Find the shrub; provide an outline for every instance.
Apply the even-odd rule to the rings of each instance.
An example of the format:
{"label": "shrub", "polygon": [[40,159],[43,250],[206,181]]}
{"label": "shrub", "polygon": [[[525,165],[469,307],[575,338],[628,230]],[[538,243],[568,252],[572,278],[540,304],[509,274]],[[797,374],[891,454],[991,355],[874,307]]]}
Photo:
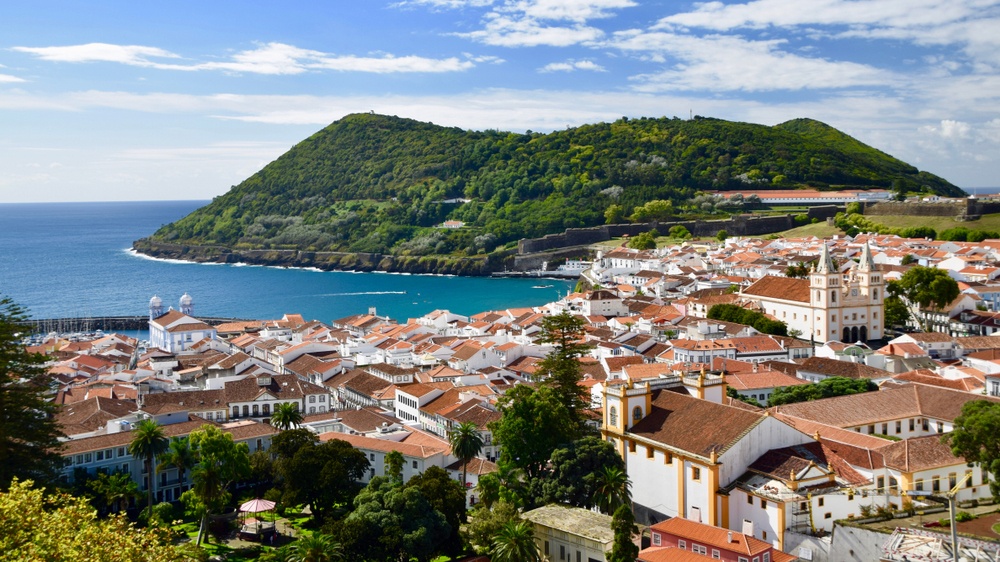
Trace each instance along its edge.
{"label": "shrub", "polygon": [[955,516],[956,522],[965,522],[973,520],[975,517],[971,513],[964,511],[959,511]]}

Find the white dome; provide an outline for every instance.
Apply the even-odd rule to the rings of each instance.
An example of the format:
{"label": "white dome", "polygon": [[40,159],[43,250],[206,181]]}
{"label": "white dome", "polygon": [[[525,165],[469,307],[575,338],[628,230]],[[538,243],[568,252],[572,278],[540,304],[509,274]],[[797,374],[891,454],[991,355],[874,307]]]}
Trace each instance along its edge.
{"label": "white dome", "polygon": [[149,306],[152,307],[158,307],[162,306],[162,299],[155,295],[150,299]]}
{"label": "white dome", "polygon": [[185,293],[180,299],[180,305],[183,306],[187,306],[193,304],[193,299],[189,294]]}

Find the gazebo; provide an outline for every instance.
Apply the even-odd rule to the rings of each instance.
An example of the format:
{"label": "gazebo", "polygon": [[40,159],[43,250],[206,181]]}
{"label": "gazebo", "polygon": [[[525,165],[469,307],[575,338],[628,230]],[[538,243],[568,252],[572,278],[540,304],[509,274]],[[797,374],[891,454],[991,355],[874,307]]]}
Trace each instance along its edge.
{"label": "gazebo", "polygon": [[[257,514],[273,511],[276,504],[272,501],[257,498],[249,501],[242,504],[239,509],[241,520],[240,536],[250,538],[254,540],[259,540],[266,535],[273,534],[275,530],[275,524],[272,515],[272,521],[262,521]],[[252,514],[248,518],[247,514]]]}

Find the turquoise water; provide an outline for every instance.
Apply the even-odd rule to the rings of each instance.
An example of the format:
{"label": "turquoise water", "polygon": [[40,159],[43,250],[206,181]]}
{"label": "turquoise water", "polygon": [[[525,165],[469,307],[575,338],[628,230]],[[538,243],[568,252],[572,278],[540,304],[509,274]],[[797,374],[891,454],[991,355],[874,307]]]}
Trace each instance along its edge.
{"label": "turquoise water", "polygon": [[[0,293],[27,308],[33,318],[85,317],[119,315],[146,315],[150,298],[157,294],[167,306],[178,308],[177,301],[186,291],[195,299],[194,315],[263,319],[278,318],[289,312],[326,322],[376,307],[378,313],[402,320],[444,308],[463,315],[500,308],[540,305],[554,300],[575,284],[569,281],[473,278],[372,273],[328,272],[251,266],[185,263],[144,258],[129,252],[132,241],[150,234],[160,226],[180,218],[207,202],[201,201],[170,201],[164,202],[53,203],[39,204],[0,204]],[[533,289],[533,285],[554,285],[546,289]]]}

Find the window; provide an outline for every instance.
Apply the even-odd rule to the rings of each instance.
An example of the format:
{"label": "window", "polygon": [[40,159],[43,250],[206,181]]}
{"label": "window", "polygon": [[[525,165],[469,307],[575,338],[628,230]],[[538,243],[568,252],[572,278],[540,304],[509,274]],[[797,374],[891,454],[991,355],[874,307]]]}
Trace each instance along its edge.
{"label": "window", "polygon": [[97,461],[101,461],[104,460],[104,451],[97,451],[96,454],[96,459]]}
{"label": "window", "polygon": [[940,490],[940,481],[938,477],[934,477],[932,480],[932,491],[935,492],[939,492]]}
{"label": "window", "polygon": [[917,479],[915,482],[914,487],[915,485],[915,490],[919,491],[923,491],[924,489],[924,481],[921,479]]}
{"label": "window", "polygon": [[256,441],[256,449],[254,450],[262,450],[263,448],[263,444],[262,439],[258,438]]}
{"label": "window", "polygon": [[252,408],[253,416],[255,417],[259,416],[259,405],[257,404],[253,404]]}
{"label": "window", "polygon": [[888,425],[887,423],[883,423],[881,427],[882,431],[880,432],[884,435],[888,435]]}
{"label": "window", "polygon": [[698,481],[700,481],[700,468],[698,467],[692,467],[692,479]]}
{"label": "window", "polygon": [[90,453],[85,453],[84,458],[84,459],[86,463],[90,463],[92,460],[92,454]]}
{"label": "window", "polygon": [[771,558],[770,557],[770,552],[764,552],[762,556],[762,562],[770,562]]}
{"label": "window", "polygon": [[693,552],[698,554],[707,555],[707,549],[705,546],[701,545],[693,544],[691,550]]}
{"label": "window", "polygon": [[76,455],[76,464],[83,464],[83,455]]}
{"label": "window", "polygon": [[896,421],[895,424],[895,432],[896,434],[900,434],[902,430],[902,422],[900,421]]}
{"label": "window", "polygon": [[126,455],[126,448],[124,447],[119,447],[118,450],[117,455],[120,459]]}
{"label": "window", "polygon": [[925,431],[929,431],[929,420],[925,419],[922,419],[922,429]]}
{"label": "window", "polygon": [[749,494],[747,496],[747,503],[750,505],[754,504],[753,503],[753,496]]}
{"label": "window", "polygon": [[885,487],[885,480],[884,476],[881,476],[877,478],[877,488],[881,490]]}
{"label": "window", "polygon": [[970,471],[966,471],[965,476],[966,476],[965,483],[965,487],[968,488],[972,486],[973,484],[973,479],[971,476],[972,472]]}
{"label": "window", "polygon": [[249,415],[249,407],[248,405],[244,405],[242,408],[242,414],[244,417],[248,417]]}
{"label": "window", "polygon": [[418,469],[418,463],[415,459],[413,462],[412,460],[412,468],[414,469]]}
{"label": "window", "polygon": [[766,509],[767,507],[767,501],[763,499],[760,500],[760,505],[762,509]]}
{"label": "window", "polygon": [[609,425],[615,426],[618,424],[617,417],[617,409],[615,406],[611,406],[609,410]]}
{"label": "window", "polygon": [[375,459],[375,454],[373,453],[369,453],[369,459],[370,461],[374,461]]}
{"label": "window", "polygon": [[948,486],[949,490],[955,488],[955,487],[957,483],[957,475],[954,473],[950,473],[948,476]]}
{"label": "window", "polygon": [[910,420],[909,418],[909,431],[911,431],[911,432],[915,430],[915,420],[911,418]]}
{"label": "window", "polygon": [[309,403],[315,403],[316,401],[316,396],[314,395],[310,395],[309,398]]}
{"label": "window", "polygon": [[767,533],[766,531],[762,531],[762,540],[767,540]]}
{"label": "window", "polygon": [[745,557],[741,556],[738,558],[738,562],[749,562],[749,560]]}
{"label": "window", "polygon": [[715,559],[721,559],[720,553],[721,552],[717,549],[712,548],[712,558]]}
{"label": "window", "polygon": [[234,418],[238,418],[239,416],[239,407],[237,406],[233,406],[232,411],[232,417]]}
{"label": "window", "polygon": [[564,545],[560,545],[560,552],[559,559],[562,560],[565,558],[565,547]]}
{"label": "window", "polygon": [[874,434],[875,432],[875,428],[874,424],[868,426],[868,433],[870,434]]}
{"label": "window", "polygon": [[655,455],[654,448],[651,446],[647,446],[646,449],[646,457],[651,459],[654,458],[654,453]]}
{"label": "window", "polygon": [[658,533],[653,533],[652,536],[652,544],[655,546],[661,546],[661,535]]}
{"label": "window", "polygon": [[682,539],[678,540],[678,548],[684,550],[682,549],[686,549],[686,541]]}
{"label": "window", "polygon": [[642,411],[641,407],[637,406],[633,408],[633,421],[636,422],[640,421],[642,418]]}
{"label": "window", "polygon": [[319,398],[319,402],[321,403],[325,403],[325,400],[326,396],[324,395],[320,395]]}
{"label": "window", "polygon": [[937,422],[937,433],[943,433],[943,431],[944,427],[943,422]]}
{"label": "window", "polygon": [[544,553],[547,557],[548,556],[550,552],[549,541],[544,541]]}
{"label": "window", "polygon": [[632,441],[628,441],[628,449],[630,453],[635,453],[636,451],[636,442]]}
{"label": "window", "polygon": [[818,507],[824,507],[825,499],[825,498],[820,497],[822,498],[819,498],[817,503]]}

